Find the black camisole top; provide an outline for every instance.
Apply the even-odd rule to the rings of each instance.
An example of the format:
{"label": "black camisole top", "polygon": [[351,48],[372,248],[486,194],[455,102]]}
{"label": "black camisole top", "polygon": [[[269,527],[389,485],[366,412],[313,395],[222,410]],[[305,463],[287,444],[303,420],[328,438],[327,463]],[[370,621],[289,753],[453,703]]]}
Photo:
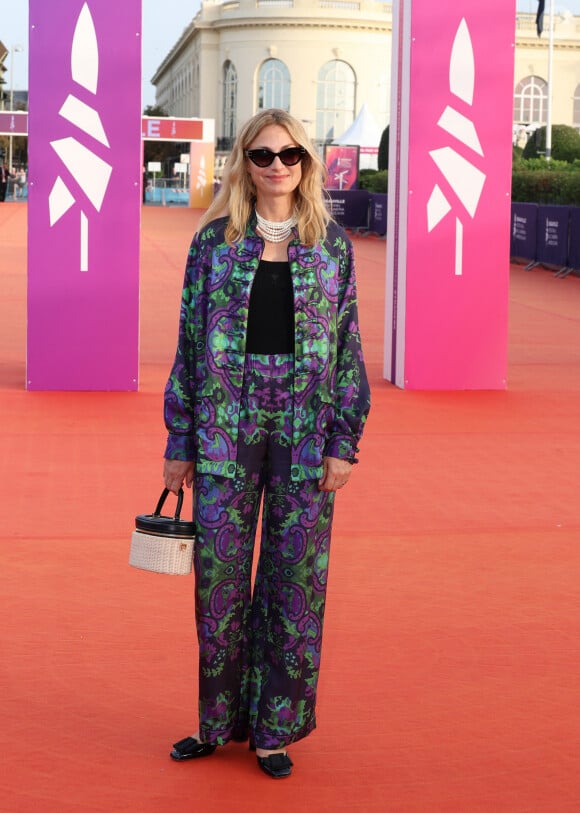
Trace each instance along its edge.
{"label": "black camisole top", "polygon": [[289,263],[285,261],[269,261],[261,260],[255,276],[250,295],[246,348],[247,353],[268,355],[273,354],[290,354],[294,352],[294,316],[293,289]]}

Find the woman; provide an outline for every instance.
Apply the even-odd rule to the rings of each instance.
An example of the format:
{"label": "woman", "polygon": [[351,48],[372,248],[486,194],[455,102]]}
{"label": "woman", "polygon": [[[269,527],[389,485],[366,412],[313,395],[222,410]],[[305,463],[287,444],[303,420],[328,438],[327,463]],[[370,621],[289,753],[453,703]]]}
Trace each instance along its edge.
{"label": "woman", "polygon": [[[290,775],[292,764],[286,747],[308,735],[315,727],[315,709],[334,492],[348,482],[369,407],[369,390],[360,346],[352,247],[343,230],[330,220],[323,197],[324,168],[300,123],[282,110],[262,110],[241,131],[232,152],[221,189],[202,220],[189,251],[183,292],[178,349],[165,392],[165,419],[169,434],[163,478],[168,489],[176,493],[183,484],[194,486],[196,619],[199,647],[199,731],[175,744],[171,755],[176,761],[207,756],[230,740],[243,741],[249,737],[260,767],[274,779]],[[263,508],[261,547],[253,594],[250,585],[255,532],[262,498]]]}

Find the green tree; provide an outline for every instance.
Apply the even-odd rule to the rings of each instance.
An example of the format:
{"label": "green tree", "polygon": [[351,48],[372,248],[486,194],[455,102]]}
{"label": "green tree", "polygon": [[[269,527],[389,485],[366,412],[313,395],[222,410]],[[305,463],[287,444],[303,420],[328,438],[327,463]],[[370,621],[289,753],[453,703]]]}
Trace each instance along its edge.
{"label": "green tree", "polygon": [[381,171],[388,170],[389,154],[389,125],[387,125],[382,134],[378,150],[378,170]]}
{"label": "green tree", "polygon": [[144,108],[143,115],[145,116],[156,117],[154,118],[168,117],[169,115],[164,108],[159,105],[149,105]]}
{"label": "green tree", "polygon": [[[572,163],[575,159],[580,159],[580,133],[573,127],[566,125],[554,125],[552,128],[552,137],[551,158]],[[537,129],[530,137],[527,142],[523,152],[523,159],[535,158],[545,154],[546,148],[546,127],[544,126]]]}

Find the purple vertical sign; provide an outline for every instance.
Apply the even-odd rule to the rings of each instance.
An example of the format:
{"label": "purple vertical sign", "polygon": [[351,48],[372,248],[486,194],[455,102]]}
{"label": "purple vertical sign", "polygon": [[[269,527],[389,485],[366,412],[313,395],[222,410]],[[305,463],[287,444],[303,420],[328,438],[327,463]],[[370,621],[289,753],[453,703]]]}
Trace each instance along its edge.
{"label": "purple vertical sign", "polygon": [[30,0],[28,279],[27,389],[34,390],[136,390],[138,386],[139,244],[141,200],[141,0],[125,0],[121,14],[115,0]]}

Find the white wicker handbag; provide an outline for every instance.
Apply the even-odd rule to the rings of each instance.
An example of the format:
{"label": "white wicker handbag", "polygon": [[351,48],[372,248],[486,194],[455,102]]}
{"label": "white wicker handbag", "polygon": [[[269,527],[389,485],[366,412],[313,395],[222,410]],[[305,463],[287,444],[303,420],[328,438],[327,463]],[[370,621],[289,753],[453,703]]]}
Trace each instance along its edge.
{"label": "white wicker handbag", "polygon": [[194,522],[181,520],[180,517],[184,494],[181,488],[178,494],[175,517],[162,516],[161,511],[169,492],[165,488],[153,514],[135,516],[135,529],[132,535],[129,560],[130,566],[153,572],[171,575],[187,575],[191,573],[195,533],[194,535]]}

